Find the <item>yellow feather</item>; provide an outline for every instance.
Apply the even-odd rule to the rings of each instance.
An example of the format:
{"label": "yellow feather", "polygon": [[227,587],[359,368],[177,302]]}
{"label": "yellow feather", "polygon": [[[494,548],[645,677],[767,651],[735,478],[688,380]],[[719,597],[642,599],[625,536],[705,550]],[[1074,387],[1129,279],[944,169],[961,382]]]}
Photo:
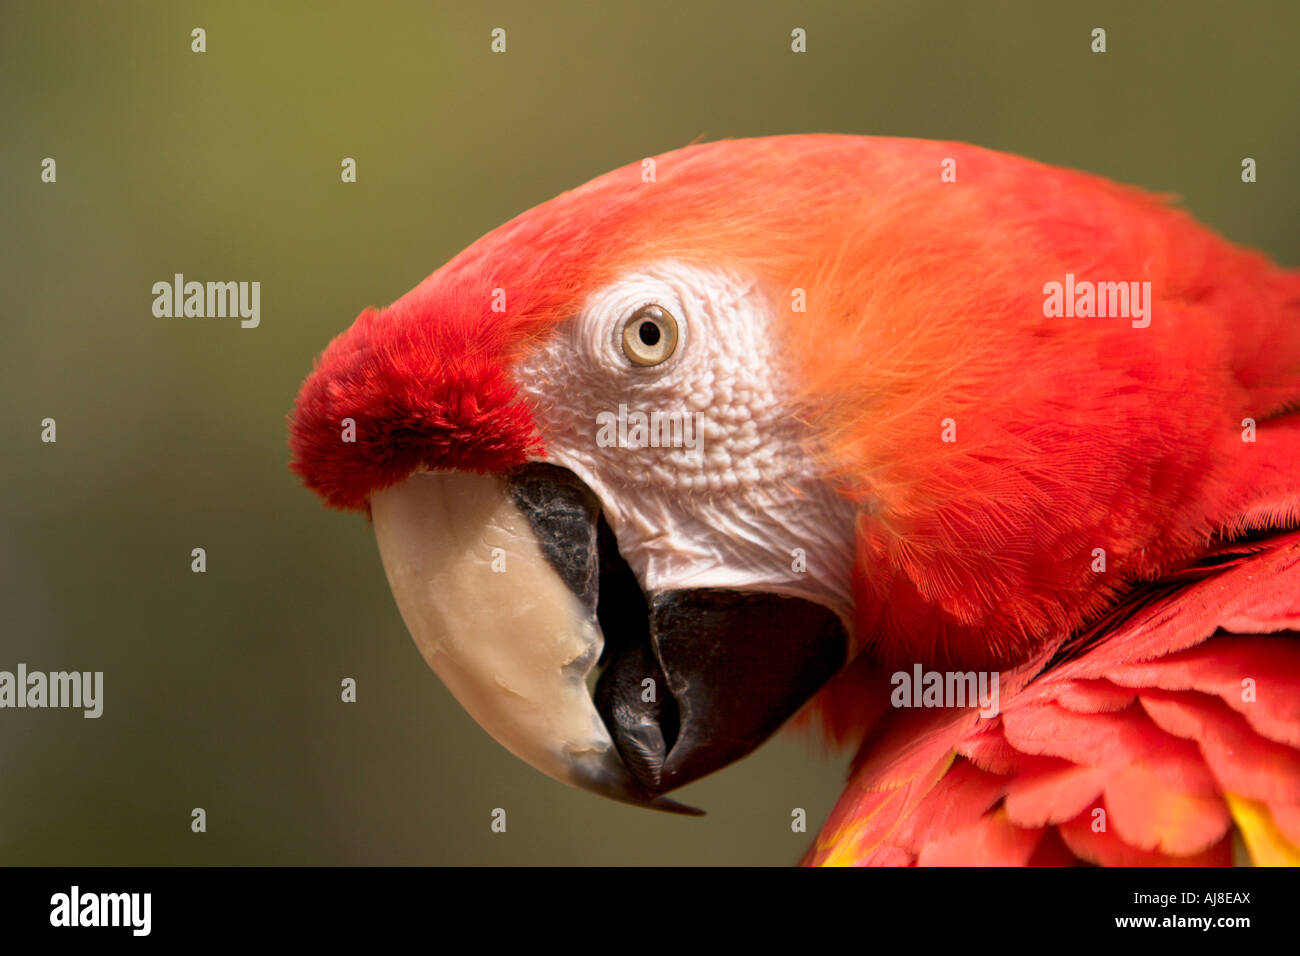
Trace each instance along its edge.
{"label": "yellow feather", "polygon": [[1300,849],[1287,841],[1272,820],[1267,807],[1264,803],[1249,800],[1232,794],[1225,794],[1231,814],[1239,829],[1254,864],[1258,866],[1300,866]]}

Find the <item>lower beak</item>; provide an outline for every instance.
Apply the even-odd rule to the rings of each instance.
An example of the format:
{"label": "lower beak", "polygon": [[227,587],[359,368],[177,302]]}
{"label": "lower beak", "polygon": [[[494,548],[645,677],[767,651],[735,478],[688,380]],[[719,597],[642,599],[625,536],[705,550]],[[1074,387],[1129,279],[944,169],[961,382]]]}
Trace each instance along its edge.
{"label": "lower beak", "polygon": [[[819,605],[793,598],[731,590],[671,591],[646,597],[620,556],[594,496],[570,471],[537,463],[503,476],[421,471],[371,496],[371,511],[383,564],[403,620],[426,661],[475,720],[512,753],[557,780],[619,800],[673,812],[700,813],[661,794],[743,757],[773,732],[843,664],[847,640],[837,616]],[[594,699],[587,685],[598,670]]]}

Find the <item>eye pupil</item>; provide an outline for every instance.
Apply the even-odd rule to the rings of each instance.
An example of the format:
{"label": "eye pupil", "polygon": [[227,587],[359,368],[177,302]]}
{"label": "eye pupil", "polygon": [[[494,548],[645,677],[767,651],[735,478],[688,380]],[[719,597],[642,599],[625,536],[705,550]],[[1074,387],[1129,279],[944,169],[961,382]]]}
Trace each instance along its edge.
{"label": "eye pupil", "polygon": [[650,321],[643,321],[639,327],[638,334],[641,342],[647,346],[653,346],[657,344],[662,336],[659,327],[654,323]]}

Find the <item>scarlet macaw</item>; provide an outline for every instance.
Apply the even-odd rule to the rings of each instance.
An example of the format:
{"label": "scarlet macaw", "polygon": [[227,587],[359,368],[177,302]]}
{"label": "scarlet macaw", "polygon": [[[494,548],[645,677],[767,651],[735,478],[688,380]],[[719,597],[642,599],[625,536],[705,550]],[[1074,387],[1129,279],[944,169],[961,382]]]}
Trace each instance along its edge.
{"label": "scarlet macaw", "polygon": [[[1300,863],[1300,273],[1218,237],[1160,199],[1098,178],[962,144],[813,134],[697,145],[613,171],[490,232],[385,310],[368,309],[326,349],[300,391],[290,430],[294,470],[331,506],[370,512],[396,603],[422,654],[469,712],[511,751],[556,778],[625,801],[682,811],[665,793],[745,755],[795,714],[860,747],[846,791],[806,858],[808,863],[1230,863],[1236,834],[1255,863]],[[950,699],[972,677],[998,688],[997,702]],[[935,695],[905,689],[913,674]]]}

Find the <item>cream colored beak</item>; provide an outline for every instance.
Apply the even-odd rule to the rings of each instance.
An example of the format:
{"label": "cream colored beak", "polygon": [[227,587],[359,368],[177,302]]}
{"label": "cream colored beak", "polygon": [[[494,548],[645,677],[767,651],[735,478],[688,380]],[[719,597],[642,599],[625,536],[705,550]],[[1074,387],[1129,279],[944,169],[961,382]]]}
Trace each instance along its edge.
{"label": "cream colored beak", "polygon": [[371,512],[384,568],[402,618],[425,660],[476,722],[515,755],[557,780],[622,801],[669,810],[693,812],[675,801],[646,794],[628,773],[589,693],[587,681],[605,644],[594,613],[570,590],[542,552],[530,522],[518,509],[503,478],[455,472],[416,472],[402,482],[371,495]]}

